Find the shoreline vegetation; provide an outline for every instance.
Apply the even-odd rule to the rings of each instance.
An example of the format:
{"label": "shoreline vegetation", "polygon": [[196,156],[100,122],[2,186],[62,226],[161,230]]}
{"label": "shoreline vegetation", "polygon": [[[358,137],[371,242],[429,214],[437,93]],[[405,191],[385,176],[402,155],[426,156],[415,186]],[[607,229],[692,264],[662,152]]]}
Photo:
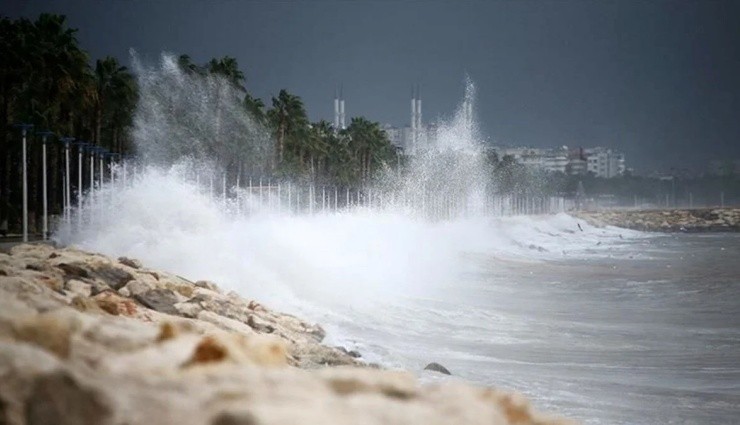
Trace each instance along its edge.
{"label": "shoreline vegetation", "polygon": [[581,211],[572,213],[575,217],[580,218],[596,226],[613,226],[642,231],[673,233],[678,232],[694,233],[707,232],[740,232],[740,208],[702,208],[699,209],[634,210]]}
{"label": "shoreline vegetation", "polygon": [[[390,166],[400,164],[404,156],[393,147],[379,123],[361,116],[351,116],[345,128],[337,129],[325,120],[311,122],[302,98],[283,89],[266,100],[253,96],[247,77],[234,57],[228,56],[197,62],[185,53],[173,58],[185,85],[180,91],[201,87],[202,102],[212,109],[207,122],[195,112],[203,112],[169,92],[159,92],[146,85],[136,70],[123,66],[119,58],[108,56],[93,61],[77,40],[78,29],[69,28],[65,15],[43,13],[35,21],[26,18],[12,19],[0,15],[0,100],[0,233],[17,232],[21,224],[21,185],[22,131],[14,126],[24,124],[34,126],[28,133],[27,149],[29,226],[32,232],[40,232],[42,209],[42,144],[48,145],[48,210],[53,217],[63,214],[63,169],[66,148],[70,148],[72,156],[69,174],[76,177],[80,165],[74,160],[78,152],[117,160],[135,158],[138,153],[135,138],[149,115],[140,106],[147,96],[155,96],[168,113],[161,120],[182,131],[168,136],[189,149],[188,155],[216,162],[229,177],[286,179],[336,184],[345,187],[359,187]],[[74,187],[75,198],[91,189],[85,178],[81,187]],[[259,164],[248,163],[258,156]],[[255,145],[264,151],[255,153]],[[153,81],[155,87],[164,81]]]}
{"label": "shoreline vegetation", "polygon": [[283,424],[287,423],[362,424],[565,424],[574,422],[537,413],[522,395],[441,379],[434,384],[421,385],[410,372],[386,370],[363,361],[359,353],[322,344],[325,334],[321,327],[287,314],[276,312],[258,303],[224,291],[210,281],[193,282],[170,273],[148,269],[137,260],[123,257],[116,259],[71,248],[57,248],[43,244],[21,244],[0,255],[0,423],[12,425],[39,424],[214,424]]}

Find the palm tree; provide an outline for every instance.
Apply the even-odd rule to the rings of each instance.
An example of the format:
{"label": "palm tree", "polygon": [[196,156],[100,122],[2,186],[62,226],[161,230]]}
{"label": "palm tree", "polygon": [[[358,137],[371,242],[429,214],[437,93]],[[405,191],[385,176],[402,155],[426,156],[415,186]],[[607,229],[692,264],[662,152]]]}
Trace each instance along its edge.
{"label": "palm tree", "polygon": [[355,161],[359,165],[360,178],[364,180],[369,180],[376,169],[381,165],[385,164],[392,156],[394,152],[385,133],[381,128],[379,123],[370,121],[362,117],[354,117],[347,128],[347,132],[351,142],[351,147]]}
{"label": "palm tree", "polygon": [[311,125],[306,139],[304,143],[308,158],[311,176],[314,178],[318,175],[323,175],[327,158],[331,144],[335,142],[336,138],[331,124],[324,119]]}
{"label": "palm tree", "polygon": [[[43,14],[34,22],[24,19],[13,21],[2,19],[1,28],[0,55],[3,59],[0,74],[0,94],[2,98],[0,112],[4,121],[2,126],[0,156],[4,157],[0,162],[0,222],[8,218],[8,207],[16,201],[8,197],[7,193],[16,193],[12,185],[17,184],[10,174],[17,160],[16,143],[10,143],[6,129],[9,124],[20,121],[33,123],[39,128],[53,128],[57,131],[64,132],[74,129],[75,114],[71,106],[77,99],[84,80],[89,71],[86,53],[79,48],[76,38],[76,30],[66,27],[66,19],[60,15]],[[39,189],[37,179],[33,179],[29,189],[30,213],[37,209]],[[29,172],[32,176],[39,170],[35,162],[39,153],[37,144],[30,144],[28,154],[30,159]],[[60,176],[52,175],[51,184],[52,200],[52,212],[57,204],[54,197]],[[56,156],[52,154],[51,167],[55,166]]]}
{"label": "palm tree", "polygon": [[[136,94],[134,79],[125,66],[120,66],[115,58],[109,56],[102,60],[97,60],[94,73],[96,90],[95,95],[95,131],[93,139],[97,145],[102,143],[102,130],[105,120],[117,127],[116,130],[120,130],[121,122],[126,120],[125,112],[129,112]],[[111,150],[116,148],[117,140],[111,140]],[[113,122],[114,115],[118,122]]]}
{"label": "palm tree", "polygon": [[261,123],[264,123],[266,118],[266,114],[264,109],[265,105],[263,101],[259,98],[254,98],[248,93],[246,93],[243,103],[245,108],[250,115],[256,120]]}
{"label": "palm tree", "polygon": [[245,79],[244,73],[239,68],[237,60],[234,58],[229,56],[225,56],[220,59],[211,59],[207,66],[208,70],[211,74],[223,76],[231,84],[237,89],[242,92],[246,92],[246,88],[244,87]]}
{"label": "palm tree", "polygon": [[192,62],[192,60],[190,56],[186,54],[183,54],[178,57],[178,65],[181,70],[185,73],[189,75],[196,74],[202,74],[203,72],[202,68],[196,64]]}
{"label": "palm tree", "polygon": [[[283,163],[285,156],[286,145],[291,141],[295,141],[301,137],[307,128],[308,122],[307,115],[300,97],[290,94],[284,89],[279,92],[278,98],[272,97],[272,109],[267,114],[274,129],[276,138],[277,164]],[[299,153],[295,151],[291,153]]]}

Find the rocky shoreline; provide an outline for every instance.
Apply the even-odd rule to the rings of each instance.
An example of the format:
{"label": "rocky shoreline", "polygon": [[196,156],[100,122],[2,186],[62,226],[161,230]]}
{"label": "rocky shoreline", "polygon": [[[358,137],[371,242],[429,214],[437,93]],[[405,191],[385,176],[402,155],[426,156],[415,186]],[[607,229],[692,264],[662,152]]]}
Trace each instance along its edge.
{"label": "rocky shoreline", "polygon": [[0,253],[0,425],[71,424],[210,424],[214,425],[301,424],[564,424],[570,421],[540,414],[521,395],[449,381],[433,385],[420,385],[412,373],[386,370],[363,362],[358,353],[322,344],[324,329],[288,314],[275,312],[258,303],[224,291],[210,281],[193,282],[173,274],[148,269],[135,259],[116,259],[75,249],[28,244],[15,246],[8,253]]}
{"label": "rocky shoreline", "polygon": [[583,211],[572,214],[596,226],[603,226],[608,225],[641,231],[662,232],[740,232],[740,208],[713,208],[709,209],[684,209],[662,210],[635,210]]}

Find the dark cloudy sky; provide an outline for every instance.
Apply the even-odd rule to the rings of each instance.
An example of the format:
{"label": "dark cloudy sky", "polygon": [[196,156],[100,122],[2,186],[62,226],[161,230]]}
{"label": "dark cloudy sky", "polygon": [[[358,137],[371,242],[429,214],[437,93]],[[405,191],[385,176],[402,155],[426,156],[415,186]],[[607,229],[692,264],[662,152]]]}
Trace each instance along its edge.
{"label": "dark cloudy sky", "polygon": [[79,41],[96,58],[110,54],[128,62],[128,51],[132,46],[144,57],[155,61],[161,51],[190,54],[198,63],[223,54],[235,56],[247,76],[249,90],[267,101],[283,87],[303,97],[312,119],[332,119],[332,101],[335,85],[343,83],[348,116],[363,115],[380,122],[400,125],[408,123],[410,85],[421,84],[426,120],[450,114],[460,100],[466,71],[478,86],[477,112],[484,133],[491,142],[542,147],[603,145],[626,151],[628,164],[642,171],[673,166],[703,167],[710,158],[740,157],[740,1],[498,1],[85,1],[2,1],[1,14],[34,17],[44,11],[66,14],[72,26],[79,28]]}

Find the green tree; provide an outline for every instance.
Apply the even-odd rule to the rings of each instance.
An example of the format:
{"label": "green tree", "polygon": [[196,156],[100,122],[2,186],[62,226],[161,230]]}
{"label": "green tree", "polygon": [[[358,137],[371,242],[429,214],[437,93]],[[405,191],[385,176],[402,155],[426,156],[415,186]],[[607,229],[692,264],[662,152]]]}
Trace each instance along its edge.
{"label": "green tree", "polygon": [[219,75],[223,77],[232,85],[240,91],[246,92],[246,89],[244,85],[246,81],[245,76],[239,68],[237,60],[234,58],[229,56],[225,56],[220,59],[213,59],[207,64],[207,68],[210,73],[215,75]]}
{"label": "green tree", "polygon": [[95,77],[95,88],[94,111],[95,131],[93,139],[96,144],[103,145],[102,132],[104,124],[108,124],[112,138],[107,145],[110,149],[120,150],[118,138],[119,132],[129,124],[136,98],[136,88],[134,79],[125,66],[121,66],[115,58],[109,56],[101,60],[97,60],[94,73]]}
{"label": "green tree", "polygon": [[[277,165],[281,165],[285,159],[297,160],[301,163],[301,138],[305,136],[308,125],[308,118],[302,100],[297,96],[290,94],[284,89],[279,92],[278,96],[272,98],[272,107],[267,114],[275,133],[276,143]],[[286,149],[291,149],[287,153],[291,155],[291,158],[287,158]]]}

